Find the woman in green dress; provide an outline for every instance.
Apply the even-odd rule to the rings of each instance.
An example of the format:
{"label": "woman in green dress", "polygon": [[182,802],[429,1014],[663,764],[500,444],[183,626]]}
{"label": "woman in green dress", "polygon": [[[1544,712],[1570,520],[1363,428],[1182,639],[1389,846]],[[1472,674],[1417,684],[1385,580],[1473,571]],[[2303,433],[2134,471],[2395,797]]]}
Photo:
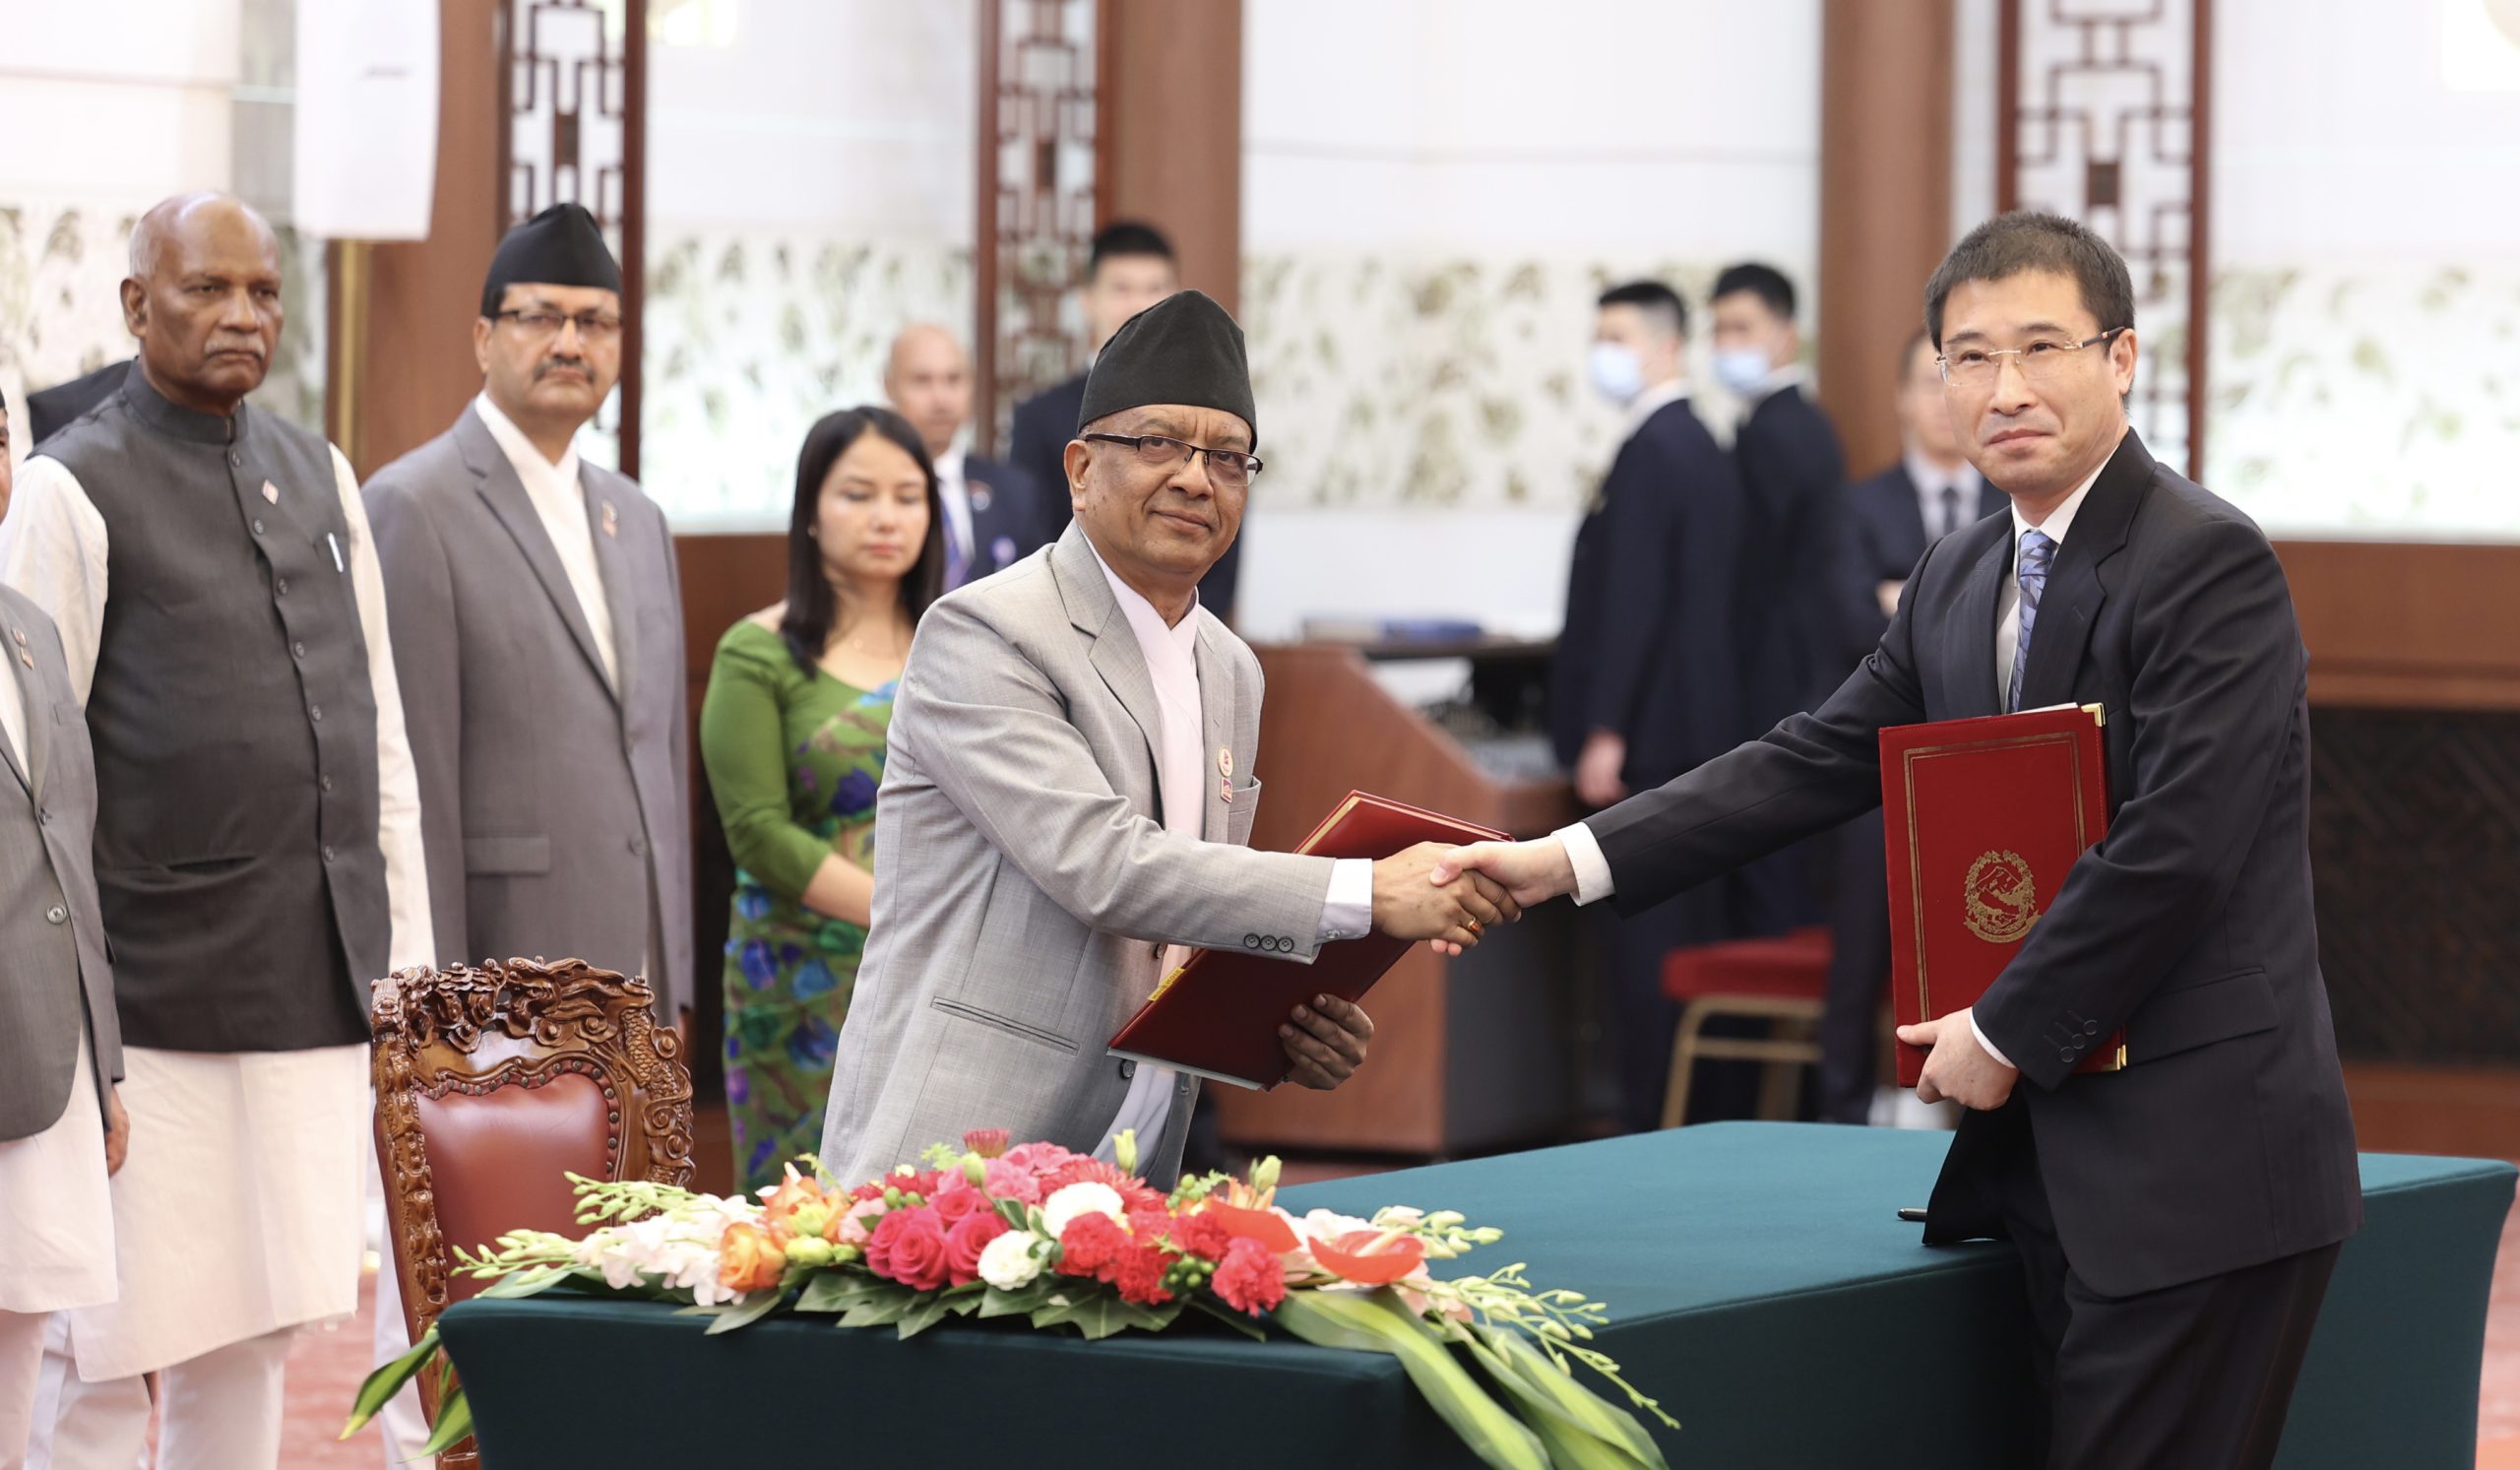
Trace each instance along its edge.
{"label": "woman in green dress", "polygon": [[895,689],[918,616],[940,592],[945,555],[937,480],[921,441],[908,422],[884,408],[832,413],[812,426],[800,452],[789,534],[788,599],[737,622],[719,643],[701,717],[701,752],[737,871],[724,969],[726,1090],[737,1182],[747,1193],[780,1178],[784,1162],[819,1143],[838,1041],[864,945],[873,886],[875,804]]}

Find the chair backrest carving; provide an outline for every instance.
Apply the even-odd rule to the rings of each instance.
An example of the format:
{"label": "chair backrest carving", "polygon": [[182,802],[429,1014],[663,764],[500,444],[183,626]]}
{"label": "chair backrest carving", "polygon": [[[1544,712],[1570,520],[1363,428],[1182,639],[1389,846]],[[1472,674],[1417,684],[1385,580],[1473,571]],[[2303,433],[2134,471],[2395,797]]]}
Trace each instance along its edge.
{"label": "chair backrest carving", "polygon": [[[452,1274],[451,1244],[477,1250],[487,1240],[449,1239],[449,1234],[528,1228],[567,1232],[576,1228],[562,1169],[591,1177],[686,1184],[692,1173],[692,1091],[677,1031],[656,1022],[648,984],[579,962],[515,959],[469,968],[400,971],[374,987],[371,1011],[376,1141],[386,1196],[389,1237],[407,1323],[415,1337],[474,1285]],[[475,1464],[470,1440],[439,1459],[445,1470]],[[422,1398],[433,1420],[437,1397],[432,1375],[421,1375]]]}

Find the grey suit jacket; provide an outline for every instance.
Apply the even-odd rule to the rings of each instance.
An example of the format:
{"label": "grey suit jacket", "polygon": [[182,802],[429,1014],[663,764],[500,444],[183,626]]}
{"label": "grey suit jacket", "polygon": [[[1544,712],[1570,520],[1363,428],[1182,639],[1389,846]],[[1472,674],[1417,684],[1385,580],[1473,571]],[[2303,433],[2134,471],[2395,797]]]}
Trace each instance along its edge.
{"label": "grey suit jacket", "polygon": [[69,1103],[84,1010],[101,1110],[104,1090],[123,1075],[120,1035],[91,853],[96,812],[94,766],[84,712],[73,695],[58,630],[37,605],[12,589],[0,587],[0,660],[25,696],[26,748],[8,750],[0,762],[0,1142],[32,1136],[58,1122]]}
{"label": "grey suit jacket", "polygon": [[[1305,964],[1313,958],[1331,871],[1329,860],[1249,852],[1246,843],[1261,789],[1249,780],[1259,728],[1263,678],[1250,649],[1204,609],[1195,612],[1204,749],[1230,749],[1234,799],[1208,785],[1200,841],[1165,830],[1155,767],[1160,705],[1139,646],[1081,527],[1072,525],[1055,544],[937,602],[921,620],[897,696],[876,818],[876,876],[869,939],[840,1043],[821,1157],[845,1180],[864,1180],[978,1126],[1090,1151],[1113,1120],[1128,1090],[1131,1067],[1105,1055],[1106,1040],[1155,988],[1162,944],[1272,950]],[[1192,1084],[1182,1080],[1166,1137],[1141,1141],[1144,1173],[1167,1184],[1177,1173]]]}
{"label": "grey suit jacket", "polygon": [[450,430],[374,475],[363,492],[383,569],[394,652],[417,776],[438,955],[448,963],[514,957],[577,958],[627,974],[647,973],[668,1020],[692,995],[685,668],[677,565],[665,518],[631,479],[591,465],[580,466],[588,517],[613,629],[620,688],[607,679],[579,601],[521,480],[476,412],[468,407]]}

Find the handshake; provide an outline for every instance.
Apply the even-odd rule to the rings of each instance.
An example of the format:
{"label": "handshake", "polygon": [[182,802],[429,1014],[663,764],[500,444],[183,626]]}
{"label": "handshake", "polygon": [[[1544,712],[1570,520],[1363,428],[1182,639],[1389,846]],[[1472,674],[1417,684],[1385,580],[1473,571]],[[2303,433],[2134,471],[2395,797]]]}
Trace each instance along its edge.
{"label": "handshake", "polygon": [[1480,941],[1487,927],[1519,920],[1523,908],[1504,885],[1477,869],[1437,871],[1445,856],[1461,850],[1444,843],[1424,842],[1373,863],[1372,923],[1376,931],[1398,938],[1430,941],[1442,954],[1457,955]]}

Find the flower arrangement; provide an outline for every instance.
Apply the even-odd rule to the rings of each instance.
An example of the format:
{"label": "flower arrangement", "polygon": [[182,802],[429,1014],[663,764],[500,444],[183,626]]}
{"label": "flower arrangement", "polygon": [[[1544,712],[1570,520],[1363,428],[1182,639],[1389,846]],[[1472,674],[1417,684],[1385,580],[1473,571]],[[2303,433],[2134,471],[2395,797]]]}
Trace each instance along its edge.
{"label": "flower arrangement", "polygon": [[[481,1253],[455,1251],[460,1272],[496,1281],[481,1296],[520,1297],[559,1288],[681,1303],[719,1334],[778,1313],[824,1314],[845,1328],[890,1327],[907,1339],[952,1316],[1026,1319],[1034,1329],[1071,1328],[1094,1340],[1125,1330],[1164,1331],[1191,1311],[1262,1341],[1270,1325],[1317,1346],[1395,1355],[1427,1402],[1483,1461],[1502,1470],[1667,1464],[1631,1407],[1678,1426],[1590,1342],[1607,1310],[1575,1291],[1534,1289],[1517,1263],[1485,1276],[1437,1277],[1429,1267],[1501,1238],[1454,1213],[1390,1206],[1363,1220],[1318,1209],[1299,1217],[1274,1203],[1278,1161],[1264,1160],[1244,1179],[1188,1176],[1167,1195],[1135,1176],[1134,1138],[1121,1135],[1118,1167],[1045,1142],[1011,1145],[1004,1130],[979,1130],[872,1182],[842,1185],[809,1157],[752,1202],[641,1182],[604,1182],[573,1176],[585,1237],[515,1231]],[[343,1437],[355,1432],[435,1359],[441,1402],[428,1453],[459,1443],[472,1429],[468,1404],[441,1359],[434,1325],[408,1353],[376,1370],[361,1387]],[[1617,1388],[1631,1408],[1620,1408],[1577,1381],[1578,1366]]]}

